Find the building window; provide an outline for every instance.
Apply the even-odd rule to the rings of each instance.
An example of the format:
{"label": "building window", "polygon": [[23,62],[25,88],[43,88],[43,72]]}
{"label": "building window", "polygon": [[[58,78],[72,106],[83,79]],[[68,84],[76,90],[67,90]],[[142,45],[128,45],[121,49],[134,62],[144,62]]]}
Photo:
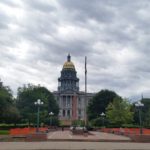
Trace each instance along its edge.
{"label": "building window", "polygon": [[68,96],[67,99],[67,107],[70,107],[70,96]]}
{"label": "building window", "polygon": [[65,117],[65,110],[63,110],[63,117]]}
{"label": "building window", "polygon": [[67,110],[67,117],[71,118],[70,117],[70,110]]}
{"label": "building window", "polygon": [[66,107],[66,99],[64,95],[63,98],[63,107]]}

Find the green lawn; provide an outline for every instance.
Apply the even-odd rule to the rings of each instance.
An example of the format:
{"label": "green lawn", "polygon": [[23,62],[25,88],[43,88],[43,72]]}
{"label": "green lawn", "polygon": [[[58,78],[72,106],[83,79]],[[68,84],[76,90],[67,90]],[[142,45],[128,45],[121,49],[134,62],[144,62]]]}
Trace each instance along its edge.
{"label": "green lawn", "polygon": [[0,135],[8,135],[9,134],[9,130],[0,130]]}

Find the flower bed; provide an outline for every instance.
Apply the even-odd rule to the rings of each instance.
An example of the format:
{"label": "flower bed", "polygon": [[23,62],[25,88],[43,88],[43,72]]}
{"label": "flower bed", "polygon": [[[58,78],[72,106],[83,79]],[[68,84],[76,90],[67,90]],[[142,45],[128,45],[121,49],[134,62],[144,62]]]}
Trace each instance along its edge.
{"label": "flower bed", "polygon": [[[102,128],[101,131],[104,132],[117,134],[124,135],[128,136],[134,134],[140,134],[140,128]],[[143,128],[143,135],[150,135],[150,129]]]}
{"label": "flower bed", "polygon": [[[37,132],[36,131],[36,128],[32,128],[28,127],[30,128],[20,128],[10,129],[10,135],[27,135],[33,133]],[[48,128],[39,128],[39,132],[44,132],[48,131]]]}

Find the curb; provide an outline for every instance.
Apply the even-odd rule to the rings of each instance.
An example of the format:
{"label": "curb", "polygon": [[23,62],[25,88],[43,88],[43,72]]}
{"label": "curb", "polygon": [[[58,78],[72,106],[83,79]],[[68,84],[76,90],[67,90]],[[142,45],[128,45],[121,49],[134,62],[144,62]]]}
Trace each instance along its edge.
{"label": "curb", "polygon": [[64,142],[62,141],[66,142],[64,141],[73,142],[134,142],[131,140],[120,140],[116,139],[118,140],[110,139],[47,139],[47,141],[60,141]]}

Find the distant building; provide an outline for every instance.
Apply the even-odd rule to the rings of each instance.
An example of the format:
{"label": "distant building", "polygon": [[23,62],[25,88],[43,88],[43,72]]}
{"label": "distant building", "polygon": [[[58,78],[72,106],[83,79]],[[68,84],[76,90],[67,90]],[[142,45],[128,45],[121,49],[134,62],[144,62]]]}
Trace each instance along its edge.
{"label": "distant building", "polygon": [[[61,76],[58,79],[58,91],[53,92],[54,95],[59,105],[60,110],[59,115],[59,119],[64,121],[66,124],[70,124],[72,122],[70,121],[81,119],[79,120],[84,120],[85,118],[85,106],[93,96],[95,94],[91,93],[87,93],[86,95],[86,99],[85,98],[85,92],[79,91],[79,78],[77,77],[77,73],[74,65],[71,60],[71,56],[69,55],[67,56],[67,60],[64,64],[61,72]],[[85,99],[86,101],[85,103]]]}

